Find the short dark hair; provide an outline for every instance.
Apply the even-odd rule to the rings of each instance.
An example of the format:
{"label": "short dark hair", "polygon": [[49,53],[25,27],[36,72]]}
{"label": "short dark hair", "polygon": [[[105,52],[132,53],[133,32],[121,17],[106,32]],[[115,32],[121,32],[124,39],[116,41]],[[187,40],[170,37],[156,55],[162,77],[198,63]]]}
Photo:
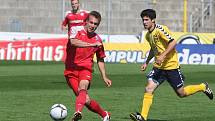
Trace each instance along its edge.
{"label": "short dark hair", "polygon": [[146,16],[149,17],[151,20],[156,18],[156,11],[152,9],[146,9],[142,11],[140,15],[142,19],[145,15]]}
{"label": "short dark hair", "polygon": [[101,14],[99,12],[95,11],[91,11],[88,16],[86,20],[89,20],[89,16],[93,16],[98,19],[98,20],[100,24],[101,18]]}
{"label": "short dark hair", "polygon": [[[71,0],[71,2],[73,1],[75,0]],[[79,0],[76,1],[81,2]]]}

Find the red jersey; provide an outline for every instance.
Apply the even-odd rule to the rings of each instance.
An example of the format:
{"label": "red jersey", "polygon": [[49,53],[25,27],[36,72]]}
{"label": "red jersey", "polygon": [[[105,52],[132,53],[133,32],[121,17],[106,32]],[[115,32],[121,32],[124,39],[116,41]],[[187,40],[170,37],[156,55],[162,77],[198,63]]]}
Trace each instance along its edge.
{"label": "red jersey", "polygon": [[[97,47],[80,47],[72,46],[69,40],[67,44],[67,50],[66,48],[67,55],[65,63],[66,65],[66,69],[70,69],[76,66],[82,66],[88,68],[86,69],[91,69],[93,64],[93,58],[95,53],[98,59],[99,58],[104,58],[105,56],[104,48],[103,46]],[[77,35],[74,37],[85,42],[90,43],[94,43],[98,41],[102,43],[102,41],[98,34],[94,33],[94,35],[90,37],[88,36],[86,31],[85,30],[85,29],[80,30],[82,31],[78,31]]]}
{"label": "red jersey", "polygon": [[70,11],[66,12],[66,14],[65,18],[62,23],[63,27],[64,26],[68,25],[68,37],[70,38],[74,38],[78,31],[83,29],[83,26],[86,24],[85,21],[89,14],[89,12],[85,10],[79,10],[81,11],[77,13],[73,13]]}

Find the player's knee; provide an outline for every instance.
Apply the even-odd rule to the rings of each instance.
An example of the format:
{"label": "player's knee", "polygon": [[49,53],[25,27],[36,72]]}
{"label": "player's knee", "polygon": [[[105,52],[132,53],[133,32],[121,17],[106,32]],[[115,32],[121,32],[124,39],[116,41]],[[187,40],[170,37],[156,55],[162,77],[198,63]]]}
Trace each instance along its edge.
{"label": "player's knee", "polygon": [[90,97],[88,95],[86,98],[86,105],[89,105],[91,100],[90,101]]}
{"label": "player's knee", "polygon": [[79,84],[78,90],[82,90],[83,89],[87,90],[89,85],[89,81],[87,80],[81,80]]}
{"label": "player's knee", "polygon": [[153,93],[155,89],[154,87],[146,86],[145,88],[145,92],[148,93]]}

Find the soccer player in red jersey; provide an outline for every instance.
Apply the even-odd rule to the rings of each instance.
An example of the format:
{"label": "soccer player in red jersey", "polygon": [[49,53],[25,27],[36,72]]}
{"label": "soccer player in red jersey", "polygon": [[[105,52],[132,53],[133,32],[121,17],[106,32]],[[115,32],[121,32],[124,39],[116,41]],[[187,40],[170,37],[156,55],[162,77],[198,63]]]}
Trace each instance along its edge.
{"label": "soccer player in red jersey", "polygon": [[66,12],[65,18],[62,23],[61,28],[62,30],[66,30],[67,26],[68,28],[68,38],[74,38],[74,37],[77,33],[78,31],[83,29],[84,25],[86,24],[85,21],[89,13],[88,11],[84,10],[80,10],[80,5],[79,0],[71,0],[71,4],[72,10]]}
{"label": "soccer player in red jersey", "polygon": [[95,11],[91,11],[89,15],[86,20],[86,24],[82,30],[78,31],[78,32],[75,37],[76,38],[71,38],[67,45],[67,55],[65,63],[65,69],[64,74],[68,84],[73,90],[76,96],[75,108],[75,112],[72,121],[77,121],[81,119],[82,117],[82,110],[85,105],[89,110],[98,114],[102,117],[103,121],[110,121],[110,113],[102,109],[98,103],[94,100],[91,99],[88,93],[88,89],[89,89],[92,77],[92,72],[93,60],[94,54],[96,54],[97,60],[97,64],[102,77],[107,87],[110,87],[112,82],[106,75],[104,59],[105,55],[104,48],[102,44],[102,41],[98,34],[95,33],[95,31],[99,25],[101,20],[101,14]]}

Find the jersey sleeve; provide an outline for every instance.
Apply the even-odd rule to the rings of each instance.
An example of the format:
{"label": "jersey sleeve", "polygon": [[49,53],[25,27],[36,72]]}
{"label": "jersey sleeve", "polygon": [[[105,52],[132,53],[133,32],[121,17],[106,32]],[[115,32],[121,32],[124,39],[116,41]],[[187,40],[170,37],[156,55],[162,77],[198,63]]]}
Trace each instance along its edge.
{"label": "jersey sleeve", "polygon": [[69,23],[68,22],[67,15],[71,12],[68,12],[70,11],[66,12],[64,19],[62,22],[62,25],[65,26]]}
{"label": "jersey sleeve", "polygon": [[[106,57],[104,49],[104,48],[103,44],[102,46],[99,46],[96,52],[97,59],[98,58],[105,58]],[[96,40],[102,43],[102,40],[97,34],[96,39]]]}
{"label": "jersey sleeve", "polygon": [[96,51],[96,57],[99,58],[105,58],[106,57],[104,49],[104,46],[103,45],[97,48],[99,49]]}
{"label": "jersey sleeve", "polygon": [[84,18],[84,22],[86,22],[86,20],[89,15],[90,11],[85,10],[81,10],[79,11],[83,14]]}
{"label": "jersey sleeve", "polygon": [[65,26],[67,25],[68,21],[66,18],[62,21],[62,25]]}
{"label": "jersey sleeve", "polygon": [[80,12],[82,12],[88,15],[90,12],[91,11],[84,10],[80,10]]}
{"label": "jersey sleeve", "polygon": [[159,32],[161,39],[166,41],[168,43],[174,40],[174,38],[173,38],[171,33],[169,29],[167,28],[169,27],[163,26],[158,26]]}

